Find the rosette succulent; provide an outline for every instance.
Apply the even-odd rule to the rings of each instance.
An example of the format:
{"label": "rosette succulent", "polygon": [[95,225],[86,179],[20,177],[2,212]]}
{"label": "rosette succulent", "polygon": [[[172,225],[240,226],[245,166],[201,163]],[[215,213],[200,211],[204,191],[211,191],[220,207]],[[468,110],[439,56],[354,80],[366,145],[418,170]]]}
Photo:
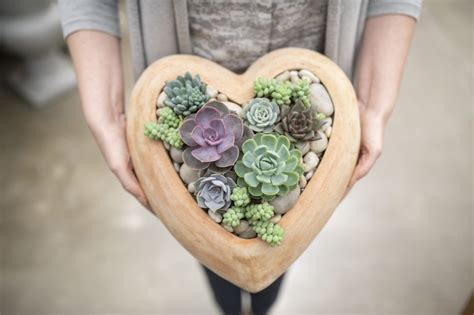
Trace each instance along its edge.
{"label": "rosette succulent", "polygon": [[312,141],[319,140],[320,137],[317,131],[325,123],[319,119],[316,111],[311,107],[307,108],[302,102],[298,101],[294,106],[283,106],[281,112],[281,121],[275,126],[274,130],[283,135],[287,136],[292,142],[303,141]]}
{"label": "rosette succulent", "polygon": [[204,209],[208,209],[214,212],[220,210],[224,210],[229,208],[231,204],[230,196],[232,191],[235,186],[235,182],[231,178],[224,176],[220,174],[216,174],[211,176],[199,178],[195,183],[196,189],[196,197],[198,206]]}
{"label": "rosette succulent", "polygon": [[272,132],[274,126],[276,122],[278,122],[280,111],[280,107],[275,103],[266,98],[254,98],[244,107],[243,112],[243,116],[247,124],[253,131],[267,133]]}
{"label": "rosette succulent", "polygon": [[167,106],[173,109],[176,114],[183,116],[187,116],[199,110],[209,99],[207,92],[207,86],[200,79],[199,75],[196,75],[193,80],[193,76],[188,72],[183,76],[178,76],[177,80],[167,81],[164,91],[167,96],[163,103]]}
{"label": "rosette succulent", "polygon": [[303,168],[300,162],[301,158],[301,152],[297,149],[291,148],[290,142],[286,136],[260,133],[245,141],[242,146],[243,157],[235,164],[234,170],[238,177],[237,182],[239,186],[246,186],[250,195],[268,200],[273,198],[278,195],[285,195],[292,189],[296,187],[300,177],[303,173]]}
{"label": "rosette succulent", "polygon": [[222,103],[217,101],[212,101],[203,106],[197,113],[189,116],[183,122],[179,130],[182,141],[189,147],[184,150],[183,155],[184,162],[190,167],[194,169],[204,169],[210,166],[217,170],[231,167],[237,159],[239,154],[239,147],[244,141],[252,136],[252,131],[244,125],[240,117],[234,113],[230,113],[229,109]]}

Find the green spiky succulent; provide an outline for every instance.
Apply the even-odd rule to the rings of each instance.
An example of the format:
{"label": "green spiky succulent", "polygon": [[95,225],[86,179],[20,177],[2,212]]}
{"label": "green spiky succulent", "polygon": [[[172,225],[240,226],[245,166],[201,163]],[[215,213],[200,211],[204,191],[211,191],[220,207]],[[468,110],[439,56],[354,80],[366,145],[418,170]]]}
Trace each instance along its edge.
{"label": "green spiky succulent", "polygon": [[310,92],[309,87],[309,83],[306,79],[301,79],[292,85],[292,98],[294,102],[301,101],[304,106],[305,104],[305,107],[310,107],[310,103],[309,96]]}
{"label": "green spiky succulent", "polygon": [[250,202],[250,198],[246,187],[238,187],[238,186],[234,188],[230,197],[233,202],[234,205],[238,207],[243,207],[247,206]]}
{"label": "green spiky succulent", "polygon": [[254,204],[248,205],[245,209],[245,216],[248,221],[252,224],[256,224],[259,221],[267,221],[274,216],[274,208],[267,202],[263,202],[265,203],[258,204]]}
{"label": "green spiky succulent", "polygon": [[167,81],[164,91],[167,96],[163,103],[167,106],[173,109],[176,114],[183,116],[187,116],[194,113],[206,103],[209,99],[207,92],[207,86],[203,83],[198,74],[193,78],[189,71],[184,76],[180,76],[175,80]]}
{"label": "green spiky succulent", "polygon": [[259,78],[254,81],[254,92],[256,97],[263,98],[268,98],[273,102],[279,105],[283,105],[284,104],[289,105],[291,102],[292,92],[293,94],[292,85],[290,82],[281,82],[274,79]]}
{"label": "green spiky succulent", "polygon": [[240,225],[240,220],[245,216],[243,208],[237,207],[233,207],[229,208],[223,215],[223,220],[222,222],[227,225],[232,227],[236,227]]}
{"label": "green spiky succulent", "polygon": [[289,140],[286,136],[269,134],[258,133],[251,139],[246,140],[242,146],[242,155],[235,165],[234,170],[238,177],[238,185],[242,187],[247,187],[248,191],[251,196],[270,200],[277,196],[284,195],[297,186],[300,177],[303,173],[303,168],[300,161],[302,156],[300,150],[292,148]]}
{"label": "green spiky succulent", "polygon": [[280,245],[283,240],[284,236],[284,231],[282,227],[278,224],[273,223],[269,221],[258,221],[252,226],[258,237],[272,246]]}

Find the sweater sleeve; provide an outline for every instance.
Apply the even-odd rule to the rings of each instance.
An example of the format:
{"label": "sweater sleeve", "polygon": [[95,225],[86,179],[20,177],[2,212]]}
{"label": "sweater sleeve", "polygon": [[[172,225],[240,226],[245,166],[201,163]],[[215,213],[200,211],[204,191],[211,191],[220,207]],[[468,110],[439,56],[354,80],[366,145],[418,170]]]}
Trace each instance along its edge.
{"label": "sweater sleeve", "polygon": [[86,29],[91,30],[96,30],[108,33],[114,36],[120,37],[120,29],[118,13],[118,0],[103,0],[99,1],[95,0],[59,0],[59,6],[60,16],[63,33],[64,38],[77,31]]}
{"label": "sweater sleeve", "polygon": [[368,10],[367,17],[371,17],[380,15],[391,14],[401,14],[406,15],[412,17],[417,21],[419,17],[421,12],[422,0],[369,0]]}

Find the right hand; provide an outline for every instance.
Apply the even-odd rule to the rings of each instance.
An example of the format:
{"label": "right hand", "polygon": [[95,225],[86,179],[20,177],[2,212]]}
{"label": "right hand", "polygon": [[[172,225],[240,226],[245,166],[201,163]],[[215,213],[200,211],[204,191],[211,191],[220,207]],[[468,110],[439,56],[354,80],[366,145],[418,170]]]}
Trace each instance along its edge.
{"label": "right hand", "polygon": [[92,131],[109,168],[117,177],[125,190],[131,194],[144,206],[149,210],[151,210],[145,195],[139,183],[134,171],[126,139],[126,117],[122,112],[116,121],[105,126],[94,126],[94,124],[90,125]]}

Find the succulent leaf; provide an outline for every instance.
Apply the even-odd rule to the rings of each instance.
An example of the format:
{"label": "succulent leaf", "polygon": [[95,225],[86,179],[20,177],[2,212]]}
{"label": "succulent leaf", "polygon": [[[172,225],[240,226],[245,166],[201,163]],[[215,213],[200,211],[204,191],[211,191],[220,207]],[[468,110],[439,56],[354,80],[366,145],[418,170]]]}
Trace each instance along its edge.
{"label": "succulent leaf", "polygon": [[205,104],[210,99],[206,92],[208,87],[199,79],[201,78],[197,74],[193,80],[191,73],[187,72],[184,76],[180,76],[175,80],[167,81],[164,91],[167,96],[163,103],[174,111],[178,115],[183,116],[187,116],[195,112]]}

